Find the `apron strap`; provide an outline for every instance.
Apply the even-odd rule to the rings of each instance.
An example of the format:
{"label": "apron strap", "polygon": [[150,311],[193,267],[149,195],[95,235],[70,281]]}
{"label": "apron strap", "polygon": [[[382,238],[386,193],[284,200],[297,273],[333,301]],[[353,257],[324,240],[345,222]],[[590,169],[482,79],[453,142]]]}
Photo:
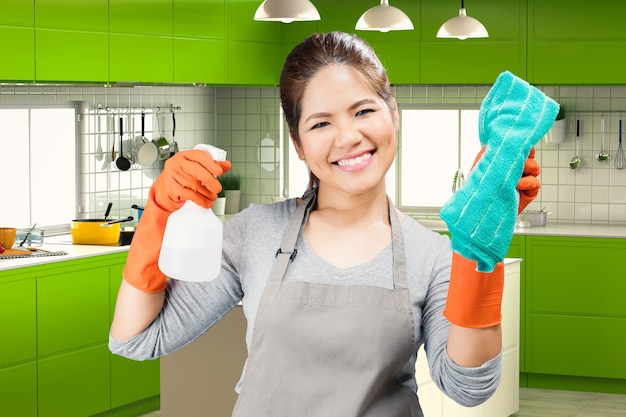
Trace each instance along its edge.
{"label": "apron strap", "polygon": [[406,260],[404,238],[402,227],[397,212],[390,199],[388,197],[389,207],[389,215],[392,231],[392,241],[393,271],[394,287],[398,290],[408,290],[407,279]]}
{"label": "apron strap", "polygon": [[286,229],[281,246],[276,253],[276,259],[273,265],[270,277],[270,281],[281,282],[289,263],[296,257],[297,253],[295,246],[302,227],[306,222],[305,220],[316,198],[317,189],[315,188],[308,191],[303,195],[301,203],[297,207]]}

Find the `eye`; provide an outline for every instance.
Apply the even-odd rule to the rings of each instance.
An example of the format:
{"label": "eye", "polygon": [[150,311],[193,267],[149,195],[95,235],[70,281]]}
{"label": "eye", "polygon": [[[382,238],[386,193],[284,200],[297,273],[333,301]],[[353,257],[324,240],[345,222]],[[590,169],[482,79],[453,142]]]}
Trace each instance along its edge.
{"label": "eye", "polygon": [[376,111],[373,109],[369,109],[369,108],[367,109],[359,110],[356,114],[357,118],[359,116],[363,116],[369,113],[372,113]]}
{"label": "eye", "polygon": [[311,131],[312,130],[324,127],[328,125],[329,125],[329,123],[324,121],[325,122],[321,122],[317,123],[311,127]]}

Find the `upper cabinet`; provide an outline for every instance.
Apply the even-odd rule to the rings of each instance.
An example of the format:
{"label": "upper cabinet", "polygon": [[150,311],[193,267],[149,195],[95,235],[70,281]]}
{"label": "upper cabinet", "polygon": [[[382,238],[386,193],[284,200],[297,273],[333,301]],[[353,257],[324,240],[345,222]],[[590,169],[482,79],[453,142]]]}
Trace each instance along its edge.
{"label": "upper cabinet", "polygon": [[35,78],[35,49],[34,26],[34,2],[28,2],[21,0],[2,0],[2,11],[0,14],[0,43],[2,46],[3,61],[11,65],[3,65],[0,69],[0,81],[8,81],[33,82]]}
{"label": "upper cabinet", "polygon": [[36,0],[35,5],[35,25],[36,55],[35,76],[37,81],[48,82],[107,82],[109,77],[108,44],[108,0],[72,1],[59,2],[58,0]]}
{"label": "upper cabinet", "polygon": [[492,84],[500,73],[507,69],[521,77],[526,77],[526,0],[489,0],[471,1],[466,4],[468,15],[477,19],[488,29],[489,38],[468,39],[464,40],[436,38],[436,33],[445,21],[459,13],[460,0],[449,0],[427,1],[421,0],[420,20],[416,29],[420,31],[421,37],[420,70],[421,68],[420,84]]}
{"label": "upper cabinet", "polygon": [[527,60],[529,78],[536,84],[624,84],[626,80],[623,75],[626,64],[626,31],[624,31],[624,17],[626,13],[626,3],[609,0],[599,0],[592,2],[577,0],[554,0],[548,1],[528,0],[528,25],[529,43]]}
{"label": "upper cabinet", "polygon": [[172,0],[152,0],[148,2],[144,0],[109,0],[109,36],[110,82],[173,82],[173,7]]}
{"label": "upper cabinet", "polygon": [[358,34],[372,45],[387,69],[392,84],[491,84],[502,71],[508,70],[535,84],[556,84],[625,85],[622,70],[626,65],[626,32],[622,30],[623,17],[626,13],[626,2],[601,0],[591,3],[580,0],[476,0],[467,4],[468,14],[480,20],[490,33],[489,39],[436,39],[437,31],[443,22],[459,13],[459,0],[393,0],[392,4],[405,12],[413,22],[415,30],[386,32],[356,31],[355,24],[363,12],[378,4],[378,0],[314,0],[322,19],[315,22],[256,22],[252,17],[263,0],[1,0],[0,35],[5,61],[12,64],[0,67],[0,82],[131,83],[202,83],[212,85],[277,85],[285,57],[293,47],[312,33],[338,30]]}
{"label": "upper cabinet", "polygon": [[173,70],[174,82],[191,83],[224,84],[226,80],[227,68],[227,55],[226,38],[227,34],[226,19],[226,0],[173,0],[173,34],[174,38],[173,53]]}

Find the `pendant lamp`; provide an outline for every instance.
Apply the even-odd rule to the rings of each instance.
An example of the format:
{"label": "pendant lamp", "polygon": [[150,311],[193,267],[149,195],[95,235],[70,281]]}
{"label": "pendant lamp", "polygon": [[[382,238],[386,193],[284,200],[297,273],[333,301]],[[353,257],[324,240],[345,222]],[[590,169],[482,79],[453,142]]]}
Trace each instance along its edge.
{"label": "pendant lamp", "polygon": [[294,21],[311,21],[320,20],[320,14],[314,5],[308,0],[265,0],[258,8],[255,13],[254,20],[261,21],[280,21],[284,23],[290,23]]}
{"label": "pendant lamp", "polygon": [[381,4],[367,10],[356,23],[355,30],[364,30],[386,32],[393,30],[413,30],[414,26],[408,16],[398,8],[389,5],[388,0],[381,0]]}
{"label": "pendant lamp", "polygon": [[476,19],[469,16],[467,16],[464,6],[464,0],[462,0],[459,15],[449,19],[439,29],[436,36],[438,38],[457,38],[461,40],[469,38],[484,38],[490,36],[483,24]]}

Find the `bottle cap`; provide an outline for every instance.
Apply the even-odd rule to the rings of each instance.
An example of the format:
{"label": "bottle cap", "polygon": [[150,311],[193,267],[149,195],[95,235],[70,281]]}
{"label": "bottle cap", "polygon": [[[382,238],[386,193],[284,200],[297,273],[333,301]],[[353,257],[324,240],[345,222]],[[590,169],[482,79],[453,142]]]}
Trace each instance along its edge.
{"label": "bottle cap", "polygon": [[224,150],[208,144],[198,144],[193,148],[195,149],[204,151],[210,154],[215,161],[222,161],[226,160],[227,152]]}

